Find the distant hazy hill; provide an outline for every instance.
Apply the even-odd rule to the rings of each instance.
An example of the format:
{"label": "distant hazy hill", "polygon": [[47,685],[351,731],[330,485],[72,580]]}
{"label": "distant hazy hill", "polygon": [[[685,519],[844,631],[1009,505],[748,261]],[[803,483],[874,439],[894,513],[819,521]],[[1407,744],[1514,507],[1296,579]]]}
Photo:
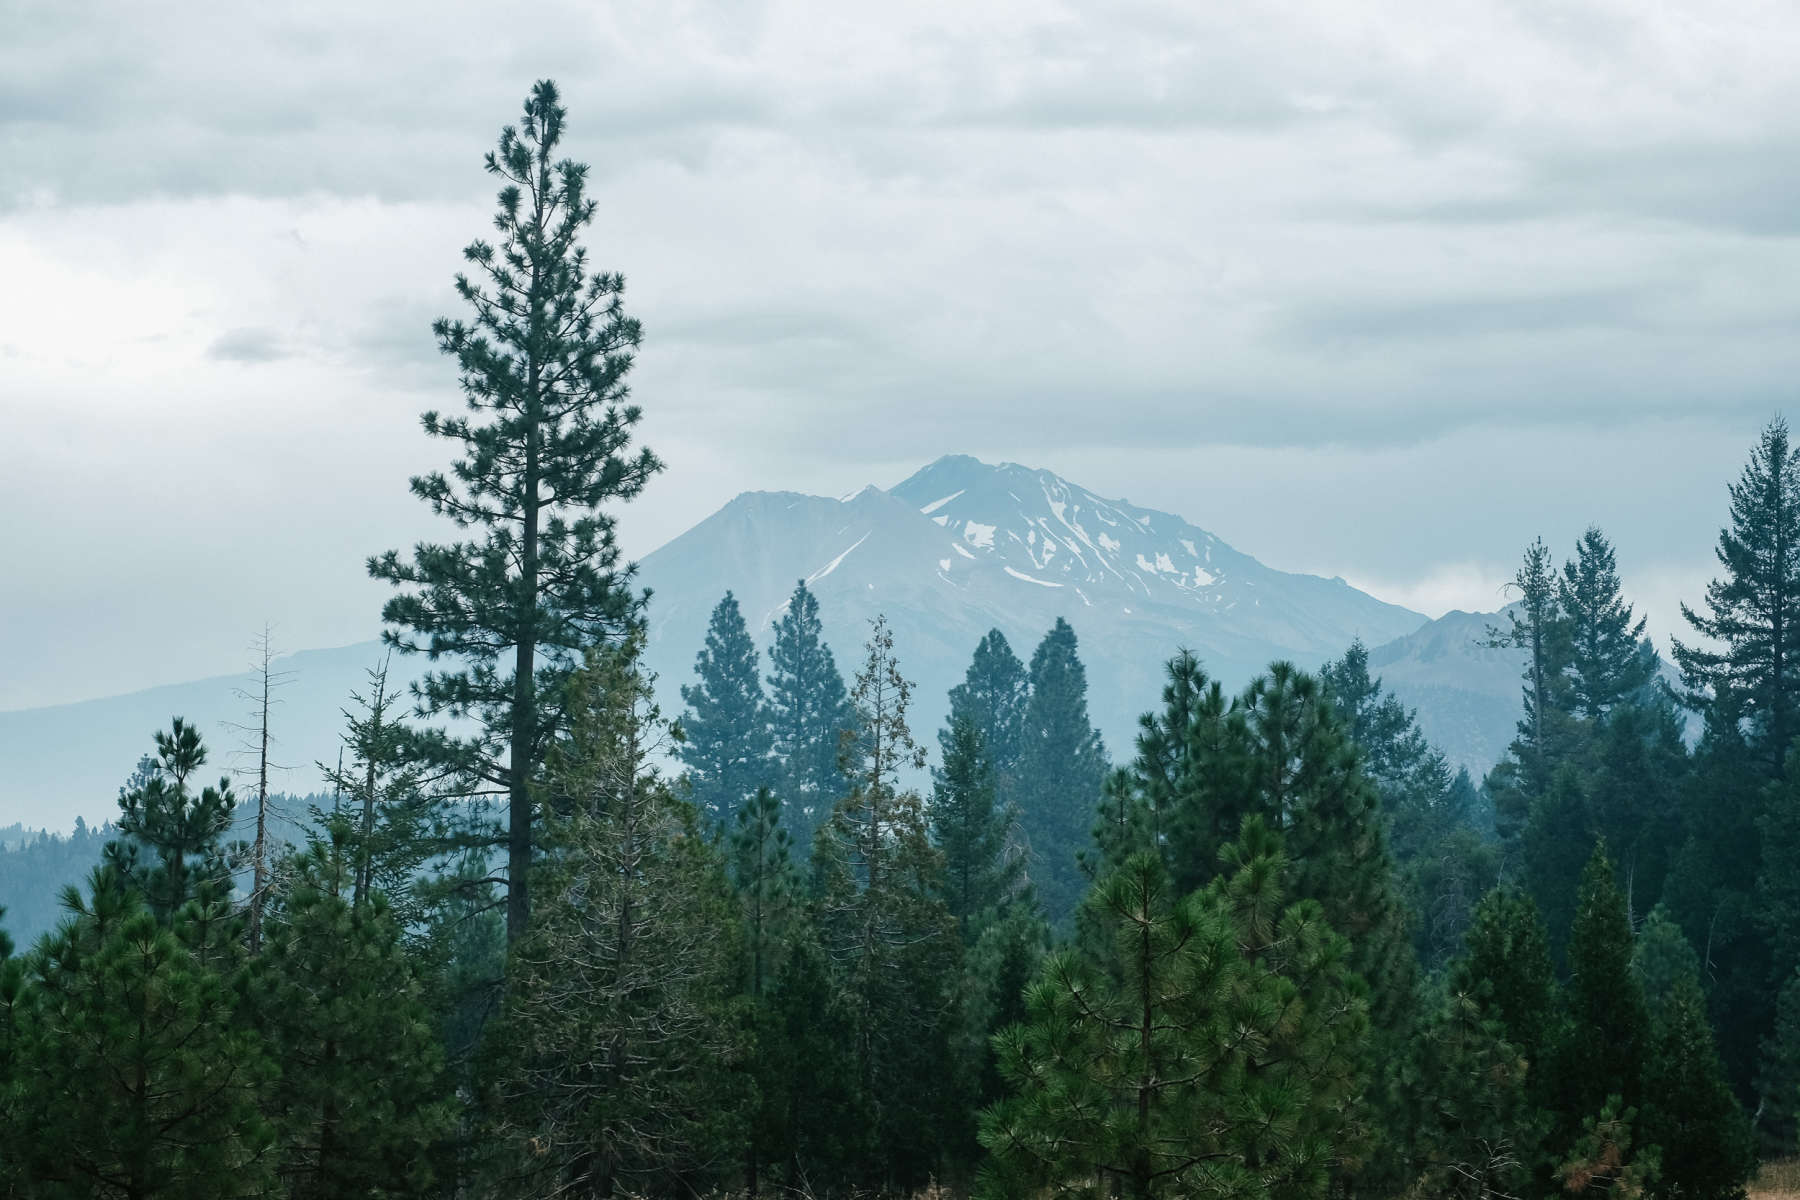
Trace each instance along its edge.
{"label": "distant hazy hill", "polygon": [[1525,664],[1524,651],[1484,647],[1490,626],[1507,627],[1504,610],[1500,613],[1452,612],[1370,652],[1370,672],[1379,674],[1390,691],[1418,710],[1418,721],[1426,736],[1459,765],[1467,766],[1477,779],[1498,760],[1513,736],[1521,709],[1521,679]]}
{"label": "distant hazy hill", "polygon": [[[1074,624],[1090,675],[1090,705],[1116,759],[1129,753],[1135,718],[1158,702],[1163,662],[1183,645],[1196,651],[1213,674],[1235,689],[1276,657],[1315,667],[1359,637],[1385,654],[1380,668],[1398,692],[1425,709],[1431,685],[1465,705],[1490,694],[1485,662],[1452,640],[1439,658],[1413,640],[1444,624],[1374,598],[1340,580],[1275,571],[1179,517],[1098,496],[1047,471],[956,456],[941,459],[888,491],[873,487],[839,500],[791,493],[746,493],[642,561],[642,582],[652,588],[650,665],[660,673],[666,709],[679,711],[678,685],[689,681],[711,608],[731,588],[766,652],[772,626],[797,579],[806,579],[821,600],[827,635],[848,678],[871,618],[884,611],[893,625],[904,670],[918,683],[914,730],[928,746],[977,640],[991,627],[1002,628],[1023,660],[1059,615]],[[245,718],[246,705],[231,694],[243,677],[219,677],[72,705],[0,714],[0,821],[65,828],[78,813],[93,822],[111,817],[118,786],[173,713],[195,719],[217,749],[213,770],[225,769],[237,740],[225,723]],[[278,759],[296,768],[280,779],[283,789],[304,793],[320,786],[313,762],[334,759],[342,706],[383,652],[372,642],[293,655],[277,665],[294,674],[277,714]],[[1471,711],[1444,724],[1446,746],[1459,761],[1477,761],[1493,740],[1485,715]],[[394,676],[409,679],[421,664],[396,658]],[[1481,677],[1459,691],[1459,661]]]}

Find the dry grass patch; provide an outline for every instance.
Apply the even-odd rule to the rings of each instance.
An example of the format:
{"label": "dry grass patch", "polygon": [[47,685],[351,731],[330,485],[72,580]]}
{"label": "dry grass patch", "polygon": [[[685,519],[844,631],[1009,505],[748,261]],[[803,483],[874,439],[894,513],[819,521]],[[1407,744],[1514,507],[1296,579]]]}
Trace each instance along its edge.
{"label": "dry grass patch", "polygon": [[1754,1200],[1800,1200],[1800,1158],[1763,1163],[1749,1188],[1749,1196]]}

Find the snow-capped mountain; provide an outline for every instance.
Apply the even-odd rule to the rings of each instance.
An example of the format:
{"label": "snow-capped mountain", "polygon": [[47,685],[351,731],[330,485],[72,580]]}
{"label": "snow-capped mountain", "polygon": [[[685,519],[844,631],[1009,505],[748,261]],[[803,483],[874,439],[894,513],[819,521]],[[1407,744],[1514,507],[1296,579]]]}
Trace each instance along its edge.
{"label": "snow-capped mountain", "polygon": [[1427,620],[1333,579],[1275,571],[1180,517],[1105,498],[1045,470],[950,455],[886,490],[872,486],[840,499],[781,493],[746,493],[642,561],[641,577],[653,590],[650,658],[671,697],[676,682],[688,682],[712,606],[731,588],[763,648],[796,580],[804,579],[820,599],[826,632],[847,677],[870,619],[884,612],[894,627],[902,667],[917,683],[914,731],[927,735],[942,720],[948,688],[959,681],[977,641],[990,628],[1001,628],[1023,661],[1059,615],[1075,626],[1089,674],[1091,710],[1115,755],[1129,752],[1136,716],[1158,703],[1163,665],[1183,645],[1200,655],[1211,673],[1235,689],[1277,657],[1312,666],[1340,653],[1356,636],[1374,646],[1411,632]]}
{"label": "snow-capped mountain", "polygon": [[[1339,654],[1357,636],[1374,648],[1422,629],[1425,617],[1364,594],[1340,580],[1276,571],[1180,517],[1100,496],[1046,471],[952,455],[889,488],[870,487],[838,499],[775,491],[743,494],[642,561],[640,581],[651,588],[649,665],[659,673],[664,710],[676,714],[712,609],[726,589],[734,591],[763,651],[796,580],[805,579],[820,599],[826,631],[847,680],[854,673],[870,618],[884,612],[893,627],[902,668],[917,684],[912,721],[915,734],[928,747],[976,644],[989,628],[1001,628],[1023,661],[1059,616],[1074,625],[1089,676],[1091,712],[1116,760],[1130,754],[1137,715],[1158,704],[1165,661],[1184,645],[1199,654],[1212,674],[1233,690],[1278,657],[1311,667]],[[112,816],[117,788],[171,714],[196,719],[215,751],[209,770],[225,769],[239,740],[227,723],[244,719],[243,677],[219,677],[55,708],[0,714],[0,822],[65,828],[78,813],[91,821]],[[316,763],[334,761],[342,708],[384,653],[372,642],[329,651],[304,652],[276,665],[295,672],[279,711],[277,758],[295,768],[278,778],[283,790],[303,793],[320,787]],[[423,664],[395,658],[394,679],[410,679]],[[1392,660],[1390,672],[1404,677],[1410,646]],[[1445,745],[1458,761],[1474,761],[1487,747],[1469,752]],[[1416,705],[1428,697],[1410,691],[1395,677],[1396,690]],[[1453,677],[1460,668],[1451,660],[1435,668]]]}

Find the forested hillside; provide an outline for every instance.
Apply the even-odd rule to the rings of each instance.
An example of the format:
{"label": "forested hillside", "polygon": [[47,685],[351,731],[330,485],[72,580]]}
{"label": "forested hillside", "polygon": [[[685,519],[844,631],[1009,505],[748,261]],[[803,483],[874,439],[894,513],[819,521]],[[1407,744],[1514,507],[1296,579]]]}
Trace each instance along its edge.
{"label": "forested hillside", "polygon": [[[1758,1163],[1800,1145],[1800,456],[1780,419],[1763,429],[1722,501],[1718,578],[1688,609],[1671,689],[1601,529],[1554,550],[1525,530],[1514,605],[1479,636],[1514,662],[1514,735],[1483,779],[1448,759],[1354,635],[1310,670],[1282,658],[1229,678],[1204,647],[1154,657],[1128,743],[1097,728],[1082,592],[1118,566],[1091,499],[1043,487],[1050,515],[1016,537],[1055,604],[1026,628],[968,628],[931,720],[894,622],[875,612],[850,650],[826,637],[831,576],[754,578],[709,597],[693,659],[659,690],[648,663],[659,611],[617,546],[618,526],[662,464],[639,440],[629,372],[648,335],[629,313],[623,279],[586,258],[595,215],[586,167],[561,157],[566,115],[553,84],[541,82],[486,163],[500,187],[493,230],[465,250],[461,313],[434,326],[466,405],[422,418],[444,465],[410,481],[446,540],[373,553],[367,569],[391,589],[380,617],[402,674],[373,671],[351,696],[324,791],[284,806],[261,768],[234,779],[180,713],[144,729],[139,766],[118,782],[111,824],[48,840],[15,828],[0,856],[19,940],[0,939],[0,1195],[62,1197],[1052,1196],[1289,1198],[1598,1196],[1730,1200]],[[1254,602],[1268,581],[1214,542],[1167,566],[1120,533],[1150,603]],[[928,479],[897,504],[923,536],[988,549],[990,500]],[[82,868],[46,929],[50,891]],[[1043,546],[1051,518],[1082,548]],[[1300,619],[1271,595],[1266,621]],[[1351,598],[1370,622],[1404,619]]]}

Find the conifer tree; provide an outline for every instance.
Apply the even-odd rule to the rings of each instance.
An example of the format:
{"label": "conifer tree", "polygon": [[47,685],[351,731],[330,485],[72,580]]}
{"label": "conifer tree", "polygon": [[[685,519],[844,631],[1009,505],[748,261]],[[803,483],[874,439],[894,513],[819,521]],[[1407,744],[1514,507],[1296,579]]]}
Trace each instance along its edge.
{"label": "conifer tree", "polygon": [[763,1069],[757,1073],[763,1116],[755,1132],[772,1168],[789,1191],[829,1194],[854,1186],[864,1178],[874,1136],[873,1100],[863,1088],[860,1075],[846,1066],[855,1060],[857,1037],[853,999],[838,987],[832,961],[810,928],[795,929],[769,1000],[769,1018],[759,1031],[758,1057]]}
{"label": "conifer tree", "polygon": [[1420,1029],[1420,1041],[1403,1085],[1412,1109],[1417,1177],[1407,1195],[1418,1200],[1484,1200],[1521,1194],[1529,1181],[1539,1133],[1526,1086],[1530,1066],[1519,1050],[1505,1039],[1503,1029],[1474,996],[1452,990],[1435,998],[1432,1010]]}
{"label": "conifer tree", "polygon": [[965,717],[952,717],[953,726],[939,737],[944,746],[944,760],[937,772],[930,812],[931,831],[945,862],[945,901],[967,944],[973,944],[987,915],[1016,889],[1021,865],[1007,854],[1007,833],[1015,815],[999,808],[997,774],[978,729]]}
{"label": "conifer tree", "polygon": [[1661,1171],[1651,1193],[1676,1200],[1737,1200],[1754,1171],[1757,1159],[1750,1124],[1727,1083],[1714,1043],[1696,960],[1690,951],[1657,1007],[1644,1080],[1645,1099],[1640,1122],[1643,1141],[1659,1148]]}
{"label": "conifer tree", "polygon": [[1577,558],[1565,564],[1557,584],[1558,605],[1563,622],[1567,655],[1567,704],[1574,715],[1594,722],[1650,685],[1654,663],[1641,654],[1647,620],[1640,616],[1634,623],[1632,608],[1623,598],[1613,547],[1599,528],[1590,526],[1577,544]]}
{"label": "conifer tree", "polygon": [[[150,909],[166,923],[189,901],[229,886],[229,871],[220,841],[231,825],[236,802],[227,779],[221,778],[217,786],[196,790],[190,781],[207,759],[207,752],[196,728],[177,716],[168,731],[154,734],[156,755],[120,794],[119,840],[108,847],[109,860],[143,892]],[[140,861],[143,849],[152,852],[155,862]]]}
{"label": "conifer tree", "polygon": [[714,826],[730,822],[743,803],[774,781],[770,719],[759,672],[757,651],[734,596],[728,591],[713,611],[703,648],[696,657],[697,684],[683,686],[680,693],[687,708],[681,720],[684,739],[676,752],[687,768],[692,801]]}
{"label": "conifer tree", "polygon": [[904,1187],[922,1182],[944,1137],[948,1098],[941,1085],[947,1075],[952,1023],[948,989],[954,981],[960,948],[949,912],[943,904],[943,858],[929,840],[923,798],[903,786],[902,771],[921,769],[925,760],[906,723],[912,687],[899,670],[887,621],[876,617],[852,693],[855,726],[845,741],[845,768],[852,785],[816,838],[814,852],[817,922],[823,944],[836,964],[849,1002],[855,1041],[851,1067],[873,1110],[877,1151],[870,1157],[871,1187]]}
{"label": "conifer tree", "polygon": [[1569,982],[1567,997],[1568,1019],[1556,1065],[1556,1110],[1562,1126],[1557,1144],[1568,1146],[1579,1133],[1576,1123],[1599,1115],[1610,1096],[1616,1096],[1627,1109],[1641,1106],[1651,1034],[1642,986],[1632,967],[1633,936],[1623,897],[1616,884],[1604,844],[1596,847],[1581,875],[1568,950]]}
{"label": "conifer tree", "polygon": [[590,649],[585,668],[570,681],[570,736],[556,748],[550,768],[552,784],[569,806],[545,831],[547,852],[539,873],[542,900],[529,937],[514,948],[505,1011],[485,1041],[498,1139],[511,1150],[503,1194],[612,1194],[621,1189],[716,1178],[735,1163],[745,1105],[730,1065],[741,1049],[728,1006],[739,981],[733,906],[722,864],[699,831],[697,815],[660,775],[654,760],[667,749],[668,729],[653,700],[652,681],[637,664],[643,635],[633,633],[622,647]]}
{"label": "conifer tree", "polygon": [[799,888],[798,872],[792,860],[791,839],[784,825],[782,800],[764,787],[739,807],[730,845],[733,878],[743,906],[749,964],[749,993],[760,1000],[770,979],[779,969],[779,953]]}
{"label": "conifer tree", "polygon": [[1540,537],[1528,546],[1513,583],[1519,598],[1508,611],[1508,629],[1489,628],[1488,647],[1523,649],[1526,653],[1522,692],[1523,710],[1515,739],[1497,773],[1496,820],[1502,837],[1511,837],[1522,828],[1533,799],[1545,793],[1565,742],[1567,631],[1560,607],[1556,573],[1548,548]]}
{"label": "conifer tree", "polygon": [[1023,737],[1023,723],[1029,695],[1028,673],[999,629],[991,629],[977,645],[963,681],[949,692],[949,716],[939,735],[941,756],[948,758],[950,751],[949,741],[959,720],[969,722],[979,735],[993,769],[998,801],[1002,809],[1016,802],[1016,782]]}
{"label": "conifer tree", "polygon": [[1053,924],[1071,918],[1084,886],[1079,860],[1087,844],[1109,768],[1100,734],[1090,723],[1087,706],[1087,683],[1074,629],[1060,617],[1033,653],[1029,672],[1030,692],[1024,715],[1018,789],[1021,828],[1031,846],[1030,875],[1033,886]]}
{"label": "conifer tree", "polygon": [[1537,1096],[1546,1098],[1550,1052],[1559,1044],[1560,1003],[1545,928],[1530,897],[1516,889],[1500,885],[1488,893],[1476,907],[1465,942],[1465,954],[1451,967],[1450,991],[1476,999],[1485,1014],[1498,1021],[1504,1038],[1524,1054]]}
{"label": "conifer tree", "polygon": [[1107,929],[1109,968],[1066,951],[1049,956],[1027,995],[1028,1019],[998,1036],[1001,1069],[1014,1094],[982,1114],[980,1139],[991,1155],[980,1191],[989,1196],[1033,1196],[1072,1185],[1143,1200],[1157,1196],[1324,1197],[1334,1164],[1358,1150],[1355,1124],[1367,1015],[1342,937],[1331,930],[1316,902],[1285,903],[1281,842],[1253,818],[1230,862],[1230,875],[1204,892],[1178,898],[1155,855],[1136,854],[1089,893],[1090,925]]}
{"label": "conifer tree", "polygon": [[840,740],[854,723],[844,683],[829,646],[825,643],[817,599],[801,581],[797,583],[784,615],[777,621],[771,653],[769,690],[774,754],[786,771],[784,785],[776,790],[783,796],[790,829],[800,844],[809,846],[816,826],[824,821],[843,788],[844,778],[839,769]]}
{"label": "conifer tree", "polygon": [[377,891],[382,893],[402,930],[424,919],[423,907],[414,893],[420,870],[438,846],[429,827],[432,801],[421,766],[408,757],[409,732],[398,716],[399,694],[388,684],[388,661],[368,670],[367,691],[351,694],[355,710],[344,710],[345,731],[341,740],[349,761],[319,767],[334,791],[334,811],[314,810],[314,824],[322,829],[336,822],[351,871],[351,904],[358,909]]}
{"label": "conifer tree", "polygon": [[1683,605],[1681,612],[1703,643],[1691,646],[1675,641],[1674,656],[1695,704],[1725,702],[1752,730],[1750,750],[1768,776],[1781,775],[1791,739],[1800,729],[1800,529],[1800,451],[1791,444],[1786,423],[1778,418],[1764,429],[1738,481],[1730,487],[1730,526],[1720,532],[1716,554],[1725,574],[1708,584],[1705,614]]}
{"label": "conifer tree", "polygon": [[472,312],[467,320],[441,319],[432,327],[441,351],[455,360],[468,415],[423,414],[424,432],[457,444],[462,455],[450,470],[414,477],[411,490],[437,514],[476,534],[471,541],[417,545],[409,559],[394,550],[369,560],[370,574],[399,588],[382,609],[387,644],[447,664],[415,685],[416,704],[422,715],[474,719],[480,730],[467,738],[443,733],[419,739],[418,748],[435,769],[462,773],[473,793],[506,796],[504,828],[489,837],[506,848],[508,939],[522,937],[529,918],[529,874],[536,844],[534,799],[548,747],[566,730],[565,685],[586,646],[621,634],[639,621],[642,599],[629,589],[633,567],[621,563],[610,505],[636,497],[661,464],[649,450],[629,446],[641,410],[627,402],[626,376],[641,338],[639,323],[623,312],[623,276],[592,270],[580,239],[598,210],[587,192],[587,166],[558,156],[566,115],[554,83],[540,80],[526,99],[521,124],[505,128],[485,167],[500,180],[495,241],[476,240],[463,251],[473,273],[456,277],[457,292]]}
{"label": "conifer tree", "polygon": [[272,909],[272,932],[256,990],[255,1012],[280,1071],[268,1111],[279,1133],[279,1173],[288,1196],[303,1200],[348,1196],[397,1197],[428,1194],[432,1152],[449,1134],[455,1114],[425,988],[406,952],[401,930],[379,890],[357,897],[352,824],[341,817],[286,864],[291,886]]}
{"label": "conifer tree", "polygon": [[203,1200],[258,1194],[270,1185],[275,1157],[273,1132],[258,1110],[274,1071],[261,1040],[238,1016],[241,979],[212,965],[217,953],[196,902],[166,921],[145,907],[143,896],[114,864],[95,869],[86,897],[69,889],[69,919],[32,954],[27,992],[16,1014],[16,1146],[25,1151],[26,1195],[109,1196]]}
{"label": "conifer tree", "polygon": [[1756,1127],[1761,1148],[1770,1157],[1786,1156],[1800,1146],[1800,1072],[1800,969],[1781,987],[1773,1029],[1762,1043],[1756,1082],[1758,1105]]}

